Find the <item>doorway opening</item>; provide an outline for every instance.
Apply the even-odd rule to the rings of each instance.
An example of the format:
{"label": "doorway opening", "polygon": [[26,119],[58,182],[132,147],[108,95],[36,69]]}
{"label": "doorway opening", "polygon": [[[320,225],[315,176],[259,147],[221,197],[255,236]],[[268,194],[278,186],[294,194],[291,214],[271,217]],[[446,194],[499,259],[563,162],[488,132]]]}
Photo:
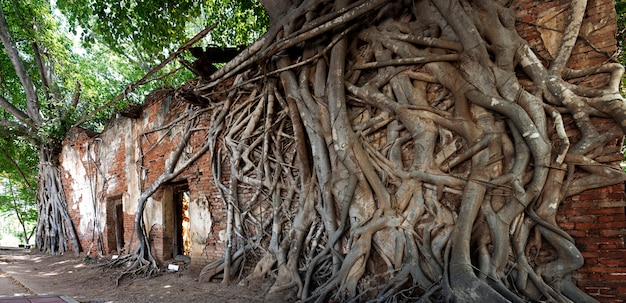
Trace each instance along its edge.
{"label": "doorway opening", "polygon": [[107,228],[107,245],[109,252],[115,250],[118,254],[122,253],[125,244],[124,241],[124,221],[122,199],[121,197],[118,197],[107,200],[107,220],[106,224]]}
{"label": "doorway opening", "polygon": [[181,185],[174,188],[173,196],[174,214],[174,233],[173,254],[174,256],[179,255],[191,256],[191,241],[190,226],[189,213],[190,191],[186,185]]}

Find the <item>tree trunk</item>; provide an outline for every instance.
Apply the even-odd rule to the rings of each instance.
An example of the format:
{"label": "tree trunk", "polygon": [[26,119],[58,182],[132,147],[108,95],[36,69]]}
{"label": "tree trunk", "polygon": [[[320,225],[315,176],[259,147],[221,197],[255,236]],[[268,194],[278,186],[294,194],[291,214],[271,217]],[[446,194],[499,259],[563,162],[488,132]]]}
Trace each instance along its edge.
{"label": "tree trunk", "polygon": [[41,145],[39,151],[38,186],[39,214],[36,235],[36,246],[43,251],[52,254],[63,254],[71,249],[77,257],[81,249],[67,205],[65,194],[62,183],[59,159],[58,160],[59,150],[58,145]]}

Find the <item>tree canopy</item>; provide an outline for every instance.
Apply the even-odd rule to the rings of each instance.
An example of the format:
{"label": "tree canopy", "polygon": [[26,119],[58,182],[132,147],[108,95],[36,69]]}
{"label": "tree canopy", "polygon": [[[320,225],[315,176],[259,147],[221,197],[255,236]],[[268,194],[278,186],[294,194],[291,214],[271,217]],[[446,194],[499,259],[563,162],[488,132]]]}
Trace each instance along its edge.
{"label": "tree canopy", "polygon": [[109,46],[114,50],[147,69],[158,60],[162,60],[173,48],[185,42],[192,36],[211,23],[218,23],[208,42],[220,46],[249,44],[264,32],[267,21],[261,5],[254,0],[236,1],[232,0],[222,1],[211,0],[157,1],[106,1],[84,0],[61,0],[56,2],[60,10],[66,14],[75,34],[81,28],[80,35],[86,45],[99,41]]}

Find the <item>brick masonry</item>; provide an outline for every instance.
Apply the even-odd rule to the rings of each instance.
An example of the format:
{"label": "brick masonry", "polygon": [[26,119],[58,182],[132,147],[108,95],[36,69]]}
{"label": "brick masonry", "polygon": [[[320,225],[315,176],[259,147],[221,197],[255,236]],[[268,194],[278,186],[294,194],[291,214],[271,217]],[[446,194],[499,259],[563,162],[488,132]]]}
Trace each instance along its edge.
{"label": "brick masonry", "polygon": [[[118,116],[109,123],[103,133],[95,135],[79,129],[73,130],[66,138],[62,155],[64,183],[71,213],[79,234],[83,252],[94,254],[101,248],[104,253],[117,253],[112,227],[114,204],[120,202],[123,207],[123,234],[126,253],[136,248],[137,239],[134,233],[134,216],[140,192],[152,183],[164,170],[170,155],[181,136],[182,126],[178,125],[168,130],[151,131],[159,126],[171,123],[185,110],[186,104],[172,98],[174,90],[160,89],[148,96],[139,116],[133,118]],[[626,302],[626,200],[623,183],[610,187],[591,190],[569,198],[561,205],[557,220],[560,226],[574,237],[578,246],[585,258],[585,264],[574,276],[579,286],[601,302]],[[161,263],[173,257],[173,191],[183,183],[189,188],[191,204],[205,214],[201,218],[196,214],[191,214],[192,231],[199,226],[202,233],[193,238],[192,264],[203,265],[222,257],[224,252],[223,232],[226,228],[224,205],[212,181],[210,155],[205,154],[169,185],[157,191],[150,200],[146,209],[146,224],[154,253]],[[589,0],[585,25],[568,66],[575,68],[597,65],[610,60],[608,56],[616,51],[616,41],[605,37],[615,35],[615,13],[612,0]],[[542,58],[551,58],[536,23],[550,14],[566,9],[570,1],[544,1],[514,0],[512,6],[517,9],[517,29]],[[622,159],[619,142],[614,142],[605,148],[600,161],[617,166]],[[189,157],[204,141],[204,131],[198,131],[190,138],[194,148],[185,151]],[[599,76],[579,80],[585,85],[594,86],[607,82],[607,78]],[[595,118],[594,123],[604,129],[614,126],[613,122]],[[574,142],[578,134],[573,127],[567,132]],[[201,119],[206,127],[209,119],[206,115]],[[226,163],[221,171],[229,172]],[[227,172],[223,177],[225,182],[229,179]]]}
{"label": "brick masonry", "polygon": [[[134,219],[139,195],[163,173],[170,156],[175,149],[182,133],[182,125],[177,125],[168,130],[153,130],[170,123],[182,114],[188,104],[178,101],[172,101],[173,90],[162,89],[154,92],[148,96],[140,117],[132,118],[121,116],[112,119],[101,134],[94,135],[80,129],[75,129],[66,137],[62,157],[64,184],[70,212],[79,233],[83,253],[96,254],[99,248],[105,253],[118,253],[114,222],[114,205],[120,202],[123,206],[123,220],[124,252],[130,252],[137,248],[137,238],[135,234]],[[197,212],[190,214],[193,238],[191,258],[193,264],[202,265],[223,257],[224,251],[223,232],[226,228],[225,211],[218,192],[213,185],[210,170],[210,155],[206,153],[168,185],[153,194],[146,207],[145,218],[152,249],[159,262],[165,263],[174,256],[174,205],[172,200],[175,189],[183,184],[189,188],[191,208]],[[186,150],[183,157],[190,156],[204,141],[205,131],[199,131],[190,138],[194,148]],[[210,120],[207,116],[199,118],[206,124]],[[224,174],[225,183],[229,176]],[[196,234],[198,230],[204,234]],[[200,124],[198,128],[206,127]]]}

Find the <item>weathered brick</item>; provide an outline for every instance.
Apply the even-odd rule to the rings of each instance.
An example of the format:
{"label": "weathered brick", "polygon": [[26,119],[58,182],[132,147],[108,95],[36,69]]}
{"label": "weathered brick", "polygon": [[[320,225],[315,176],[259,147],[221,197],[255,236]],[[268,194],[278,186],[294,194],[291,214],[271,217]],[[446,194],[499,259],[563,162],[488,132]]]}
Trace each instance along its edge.
{"label": "weathered brick", "polygon": [[[623,207],[608,207],[604,208],[589,209],[585,212],[591,215],[623,215],[625,211]],[[573,209],[567,210],[575,212],[577,210]]]}

